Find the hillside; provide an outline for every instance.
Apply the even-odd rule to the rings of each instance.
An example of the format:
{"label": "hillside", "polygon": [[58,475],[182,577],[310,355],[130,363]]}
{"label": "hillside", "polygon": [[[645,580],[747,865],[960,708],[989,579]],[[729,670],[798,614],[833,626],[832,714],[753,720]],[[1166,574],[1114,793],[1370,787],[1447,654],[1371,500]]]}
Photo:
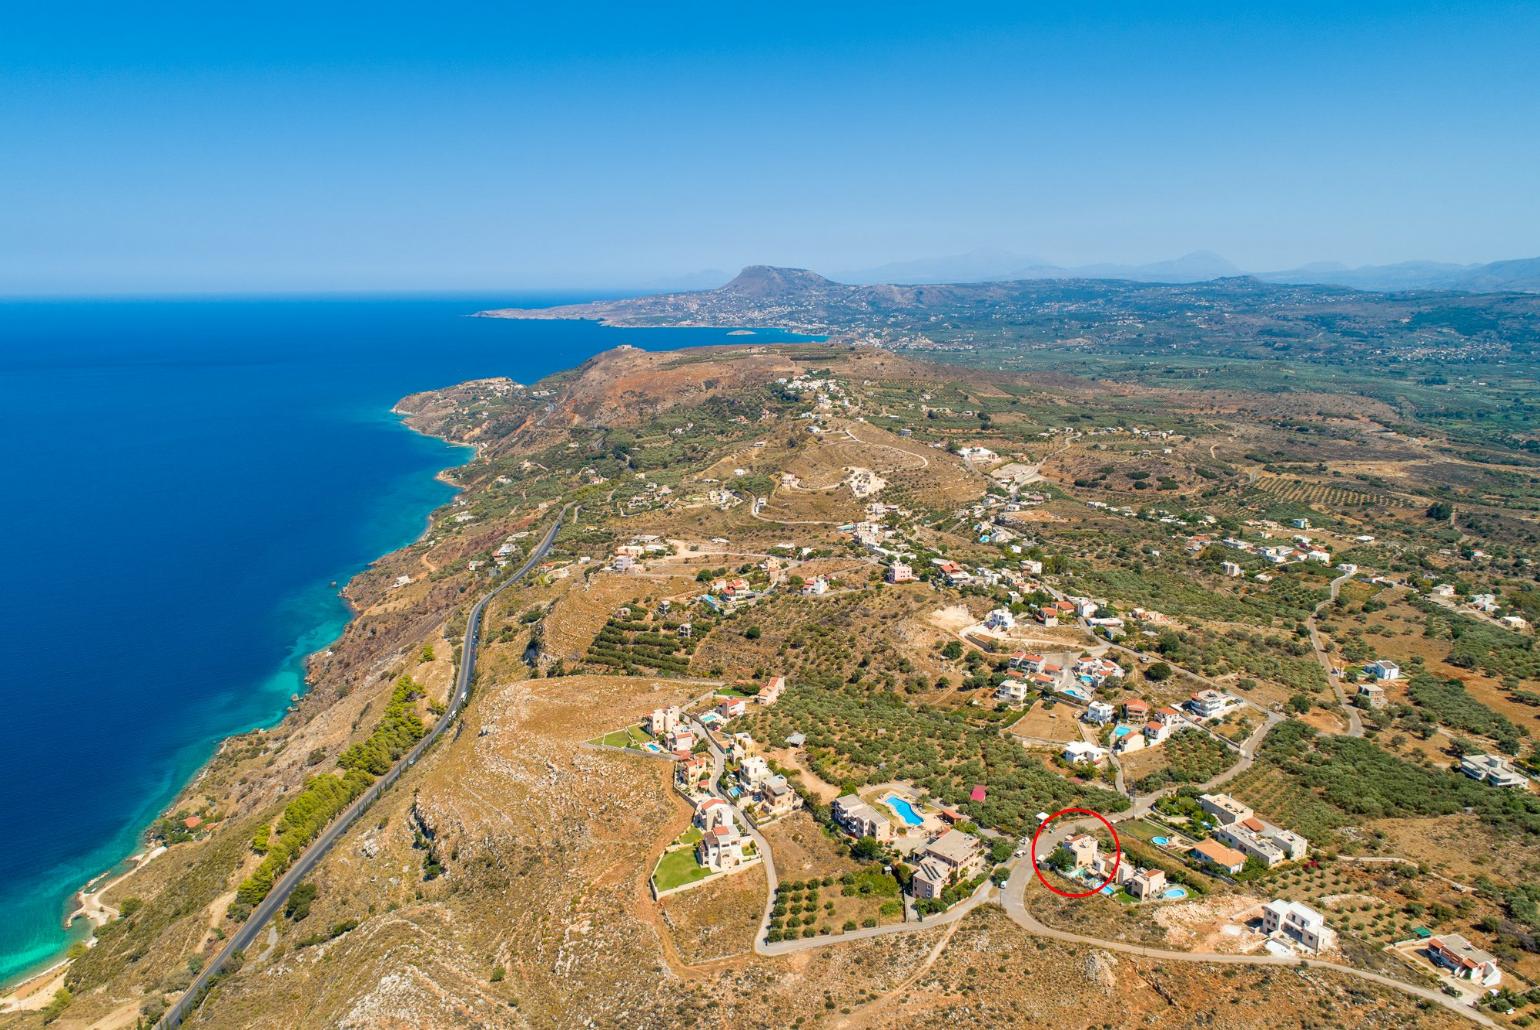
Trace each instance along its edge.
{"label": "hillside", "polygon": [[[336,785],[376,768],[447,695],[469,604],[526,552],[559,505],[582,504],[540,570],[489,608],[473,693],[460,723],[353,827],[201,1006],[191,1026],[666,1026],[715,1020],[838,1027],[938,1024],[966,992],[983,1026],[1058,1013],[1087,992],[1145,1025],[1316,1025],[1351,1006],[1357,1025],[1440,1025],[1436,980],[1424,961],[1381,950],[1426,923],[1494,951],[1514,986],[1540,981],[1535,922],[1519,888],[1534,881],[1540,803],[1452,773],[1455,748],[1492,749],[1533,772],[1539,666],[1532,633],[1504,629],[1457,599],[1435,604],[1434,580],[1501,597],[1499,612],[1534,612],[1529,557],[1540,543],[1533,488],[1500,472],[1530,458],[1489,438],[1506,467],[1471,458],[1436,425],[1349,392],[1179,388],[936,364],[871,346],[752,345],[671,352],[618,348],[530,387],[494,377],[402,399],[397,408],[416,428],[479,447],[425,538],[348,586],[360,614],[342,642],[313,662],[313,688],[279,728],[234,739],[155,829],[166,855],[103,892],[99,940],[0,1027],[37,1027],[54,986],[68,986],[59,1025],[124,1024],[162,1012],[244,918],[278,839]],[[1008,842],[1030,835],[1038,811],[1090,806],[1117,821],[1130,861],[1166,869],[1189,894],[1151,906],[1101,897],[1075,908],[1036,886],[1022,854],[1000,852],[1005,886],[951,899],[957,921],[905,922],[896,878],[829,822],[829,801],[848,791],[874,802],[897,790],[935,823],[944,808]],[[781,890],[761,864],[713,877],[680,847],[700,792],[673,790],[672,763],[647,752],[644,717],[673,704],[703,712],[744,697],[728,778],[755,756],[786,776],[802,808],[761,828]],[[1230,714],[1098,769],[1077,769],[1057,757],[1064,741],[1111,734],[1082,720],[1075,696],[1038,684],[1021,703],[1001,699],[1017,649],[1094,656],[1121,670],[1096,697],[1181,706],[1204,683],[1237,699]],[[1232,777],[1225,789],[1310,838],[1314,861],[1227,881],[1155,837],[1190,833],[1193,784]],[[1265,961],[1254,913],[1275,895],[1321,905],[1344,943],[1307,974]],[[775,304],[790,294],[926,303],[924,296],[843,286],[806,274],[754,269],[729,293]],[[1358,667],[1378,654],[1409,670],[1382,710],[1349,703],[1324,665]],[[1308,518],[1315,544],[1362,569],[1326,607],[1336,569],[1308,560],[1271,566],[1260,553]],[[1031,613],[1068,596],[1087,596],[1118,625],[1042,624]],[[1458,904],[1434,904],[1417,868],[1461,885]],[[1250,1019],[1214,998],[1267,999],[1266,1019]],[[754,701],[776,675],[788,684],[773,705]],[[914,871],[902,851],[877,851],[903,877]],[[982,620],[1002,610],[1014,621],[987,632]],[[1230,965],[1193,960],[1205,948],[1225,953]],[[656,878],[687,888],[654,900]],[[902,563],[915,582],[883,582]]]}

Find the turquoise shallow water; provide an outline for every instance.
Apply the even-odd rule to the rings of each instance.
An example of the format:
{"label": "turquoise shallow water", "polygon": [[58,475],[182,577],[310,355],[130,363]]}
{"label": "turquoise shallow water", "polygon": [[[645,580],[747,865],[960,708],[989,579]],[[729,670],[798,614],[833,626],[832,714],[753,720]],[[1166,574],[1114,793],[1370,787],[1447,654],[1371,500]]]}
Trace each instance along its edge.
{"label": "turquoise shallow water", "polygon": [[58,302],[0,302],[0,456],[8,484],[0,511],[0,554],[7,579],[0,604],[7,639],[0,772],[17,845],[0,850],[0,980],[12,979],[54,958],[70,941],[61,922],[72,892],[137,849],[141,833],[226,735],[277,721],[292,694],[303,691],[302,659],[336,638],[349,616],[335,589],[371,560],[419,536],[431,511],[453,493],[433,476],[469,453],[412,433],[388,412],[407,393],[492,374],[530,381],[621,343],[651,348],[790,339],[790,333],[730,338],[724,330],[616,330],[584,322],[517,322],[464,318],[464,313],[493,305],[552,303],[574,298],[501,296],[495,298]]}

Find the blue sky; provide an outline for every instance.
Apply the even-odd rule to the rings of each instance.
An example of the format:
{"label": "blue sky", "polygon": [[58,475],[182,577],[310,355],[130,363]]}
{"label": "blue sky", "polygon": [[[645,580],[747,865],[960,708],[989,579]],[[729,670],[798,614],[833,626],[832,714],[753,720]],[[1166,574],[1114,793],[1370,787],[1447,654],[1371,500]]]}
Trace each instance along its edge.
{"label": "blue sky", "polygon": [[758,261],[838,270],[994,247],[1064,263],[1153,260],[1209,248],[1254,271],[1318,260],[1375,263],[1421,258],[1465,262],[1540,255],[1540,4],[1289,5],[1243,13],[1232,4],[792,5],[406,5],[250,4],[231,14],[206,4],[10,5],[0,26],[0,294],[634,287]]}

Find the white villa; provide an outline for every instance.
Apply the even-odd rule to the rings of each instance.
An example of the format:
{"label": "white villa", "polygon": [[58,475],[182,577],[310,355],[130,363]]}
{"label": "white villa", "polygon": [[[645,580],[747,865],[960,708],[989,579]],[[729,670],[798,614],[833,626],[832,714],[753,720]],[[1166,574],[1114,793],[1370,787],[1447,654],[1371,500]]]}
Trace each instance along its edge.
{"label": "white villa", "polygon": [[1223,715],[1228,709],[1239,703],[1239,699],[1227,693],[1212,689],[1206,689],[1191,695],[1187,704],[1188,709],[1200,718],[1208,719]]}
{"label": "white villa", "polygon": [[1502,788],[1526,788],[1529,782],[1528,778],[1519,773],[1505,760],[1497,755],[1485,754],[1475,754],[1462,757],[1459,770],[1471,778]]}
{"label": "white villa", "polygon": [[645,730],[654,737],[663,737],[682,723],[683,717],[681,709],[677,707],[657,708],[645,718]]}
{"label": "white villa", "polygon": [[1061,753],[1061,757],[1068,762],[1078,764],[1085,763],[1094,765],[1106,761],[1109,755],[1108,749],[1095,745],[1079,741],[1074,741],[1066,744]]}
{"label": "white villa", "polygon": [[1015,625],[1015,618],[1007,608],[997,608],[989,612],[986,617],[985,624],[986,628],[993,631],[1002,633],[1011,630]]}
{"label": "white villa", "polygon": [[1112,705],[1104,701],[1094,700],[1089,703],[1083,717],[1086,722],[1098,725],[1103,725],[1114,720],[1114,710]]}
{"label": "white villa", "polygon": [[1335,945],[1337,937],[1336,931],[1328,927],[1321,913],[1301,903],[1277,899],[1263,906],[1262,931],[1270,937],[1279,937],[1303,947],[1314,953],[1331,950]]}
{"label": "white villa", "polygon": [[1012,703],[1021,703],[1025,701],[1031,692],[1027,683],[1017,679],[1007,678],[996,688],[994,696],[997,701]]}
{"label": "white villa", "polygon": [[729,822],[706,831],[697,847],[697,859],[701,865],[715,872],[727,871],[743,865],[747,859],[744,849],[746,841],[734,823]]}
{"label": "white villa", "polygon": [[1365,673],[1378,681],[1393,681],[1400,679],[1401,671],[1397,664],[1387,659],[1380,659],[1367,664],[1363,668]]}
{"label": "white villa", "polygon": [[693,818],[695,823],[702,831],[706,832],[719,826],[733,826],[731,807],[726,801],[712,796],[698,805]]}
{"label": "white villa", "polygon": [[854,837],[872,837],[879,841],[891,841],[894,835],[892,823],[886,816],[854,794],[839,797],[833,804],[831,812],[834,821]]}
{"label": "white villa", "polygon": [[760,755],[750,755],[740,763],[737,773],[738,779],[745,785],[752,788],[769,779],[771,774],[766,759]]}

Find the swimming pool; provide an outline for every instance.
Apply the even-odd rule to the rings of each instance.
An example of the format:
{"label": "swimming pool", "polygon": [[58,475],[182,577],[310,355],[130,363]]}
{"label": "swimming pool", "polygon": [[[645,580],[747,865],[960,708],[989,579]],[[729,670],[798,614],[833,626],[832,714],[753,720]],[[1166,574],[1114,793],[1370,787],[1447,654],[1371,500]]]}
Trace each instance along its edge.
{"label": "swimming pool", "polygon": [[1151,841],[1158,846],[1167,846],[1170,842],[1170,838],[1163,836],[1152,836]]}
{"label": "swimming pool", "polygon": [[1185,887],[1176,886],[1168,889],[1162,894],[1162,898],[1174,900],[1187,897],[1188,893]]}
{"label": "swimming pool", "polygon": [[1067,686],[1062,688],[1061,692],[1066,695],[1074,697],[1081,700],[1090,701],[1090,695],[1080,688],[1073,686]]}
{"label": "swimming pool", "polygon": [[906,800],[896,795],[890,794],[882,800],[899,815],[908,826],[921,826],[924,821],[911,804]]}
{"label": "swimming pool", "polygon": [[1120,739],[1133,732],[1133,727],[1126,725],[1119,725],[1114,728],[1113,733],[1114,739]]}

